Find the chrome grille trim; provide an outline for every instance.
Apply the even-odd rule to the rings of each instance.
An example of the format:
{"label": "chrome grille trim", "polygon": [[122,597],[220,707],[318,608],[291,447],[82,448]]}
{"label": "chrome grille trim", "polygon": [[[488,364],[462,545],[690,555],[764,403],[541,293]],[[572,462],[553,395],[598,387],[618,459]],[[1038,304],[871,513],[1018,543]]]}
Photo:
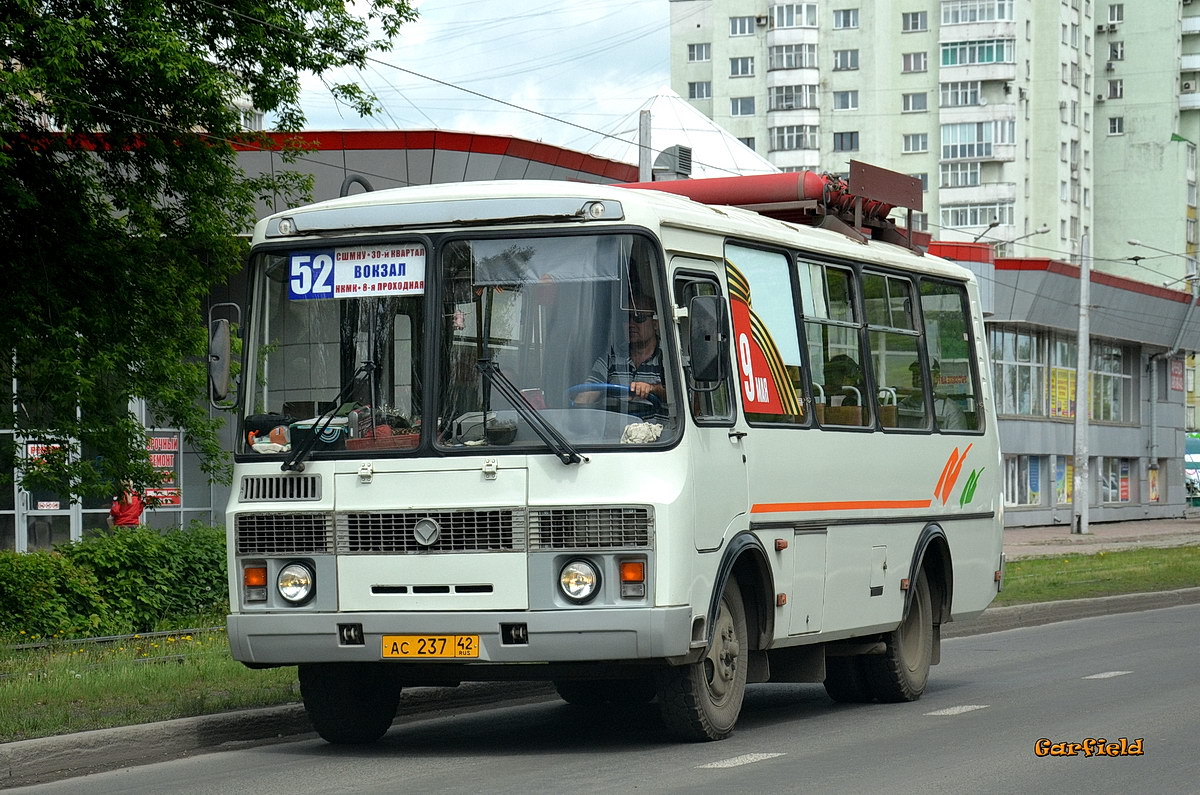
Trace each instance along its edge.
{"label": "chrome grille trim", "polygon": [[[398,512],[358,512],[339,514],[336,520],[336,551],[340,554],[367,554],[390,553],[397,554],[525,551],[528,512],[522,507],[485,508],[404,511]],[[440,539],[428,546],[418,544],[413,533],[414,525],[422,518],[432,519],[441,526]]]}
{"label": "chrome grille trim", "polygon": [[241,479],[239,501],[244,502],[277,501],[316,501],[322,498],[322,480],[320,475],[271,475],[263,476],[243,475]]}
{"label": "chrome grille trim", "polygon": [[310,553],[328,553],[332,551],[334,539],[332,514],[327,513],[251,513],[239,514],[235,517],[236,543],[237,554],[280,555]]}
{"label": "chrome grille trim", "polygon": [[529,549],[601,549],[650,547],[654,522],[653,507],[627,505],[629,506],[563,507],[538,508],[530,510]]}

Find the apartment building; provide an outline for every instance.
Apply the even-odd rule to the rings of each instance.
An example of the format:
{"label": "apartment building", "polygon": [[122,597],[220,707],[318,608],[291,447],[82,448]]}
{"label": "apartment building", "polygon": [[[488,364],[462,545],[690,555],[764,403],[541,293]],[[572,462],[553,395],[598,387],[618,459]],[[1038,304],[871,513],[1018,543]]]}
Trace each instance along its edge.
{"label": "apartment building", "polygon": [[1196,141],[1200,141],[1200,2],[1173,0],[1102,2],[1095,0],[670,0],[672,87],[722,127],[779,167],[845,173],[852,158],[917,176],[925,186],[923,211],[916,222],[940,242],[933,247],[976,271],[988,324],[1002,441],[1007,525],[1069,523],[1075,428],[1076,330],[1081,260],[1092,265],[1088,430],[1091,517],[1095,521],[1179,515],[1185,506],[1184,429],[1195,427],[1195,390],[1186,352],[1200,349],[1195,266],[1197,235]]}
{"label": "apartment building", "polygon": [[768,0],[670,0],[672,87],[709,117],[780,168],[845,172],[851,158],[919,176],[927,188],[921,221],[936,239],[995,242],[1001,254],[1078,260],[1085,240],[1098,268],[1133,279],[1159,283],[1186,275],[1197,246],[1196,145],[1200,132],[1200,3],[1172,0],[1107,3],[1090,0],[842,0],[797,3]]}

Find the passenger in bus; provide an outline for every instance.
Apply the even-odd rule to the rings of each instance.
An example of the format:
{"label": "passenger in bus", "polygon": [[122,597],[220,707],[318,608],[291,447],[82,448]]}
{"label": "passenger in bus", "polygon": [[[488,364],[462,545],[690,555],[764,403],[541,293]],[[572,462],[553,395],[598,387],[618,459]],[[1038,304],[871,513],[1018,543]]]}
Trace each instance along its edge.
{"label": "passenger in bus", "polygon": [[[663,361],[655,319],[653,298],[645,294],[637,296],[631,303],[632,308],[625,312],[628,347],[626,351],[609,350],[607,354],[596,358],[586,383],[621,385],[627,387],[634,398],[653,401],[658,409],[666,403]],[[575,399],[576,404],[591,404],[601,400],[604,394],[602,390],[582,392]]]}
{"label": "passenger in bus", "polygon": [[828,405],[851,407],[860,406],[863,387],[861,366],[847,354],[837,354],[826,362],[824,370],[825,378],[824,391]]}
{"label": "passenger in bus", "polygon": [[[940,364],[937,359],[930,359],[931,382],[933,389],[933,406],[939,428],[945,430],[961,430],[970,428],[965,414],[957,402],[946,394],[938,392],[937,387],[941,378]],[[926,423],[925,417],[923,382],[920,361],[914,361],[909,367],[912,378],[913,391],[899,402],[901,416],[904,427],[925,427]]]}

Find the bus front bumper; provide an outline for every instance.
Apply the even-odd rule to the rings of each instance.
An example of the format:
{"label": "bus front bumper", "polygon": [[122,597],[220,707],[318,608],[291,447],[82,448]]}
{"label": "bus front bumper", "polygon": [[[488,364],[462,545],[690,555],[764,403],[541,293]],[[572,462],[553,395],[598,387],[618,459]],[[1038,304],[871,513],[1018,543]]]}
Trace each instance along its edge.
{"label": "bus front bumper", "polygon": [[[228,636],[233,658],[248,664],[279,665],[326,662],[362,662],[383,660],[384,635],[440,636],[449,635],[478,635],[480,656],[471,659],[401,660],[397,662],[421,665],[431,662],[463,664],[562,663],[605,661],[635,661],[678,658],[691,652],[692,609],[685,607],[654,608],[492,612],[386,613],[292,613],[232,614],[227,617]],[[345,643],[345,625],[359,625],[362,643]]]}

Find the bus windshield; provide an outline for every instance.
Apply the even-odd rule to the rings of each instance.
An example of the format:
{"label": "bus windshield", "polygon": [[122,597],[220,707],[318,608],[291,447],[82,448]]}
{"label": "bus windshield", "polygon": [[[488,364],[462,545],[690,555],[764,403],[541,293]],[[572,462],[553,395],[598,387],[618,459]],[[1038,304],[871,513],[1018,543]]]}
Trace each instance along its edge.
{"label": "bus windshield", "polygon": [[298,450],[311,458],[348,449],[387,452],[498,450],[541,451],[547,449],[547,425],[570,445],[666,444],[678,433],[664,314],[657,298],[653,248],[645,238],[626,234],[455,239],[433,247],[434,257],[420,241],[404,241],[266,253],[260,258],[265,288],[257,300],[246,360],[245,452],[286,455]]}

